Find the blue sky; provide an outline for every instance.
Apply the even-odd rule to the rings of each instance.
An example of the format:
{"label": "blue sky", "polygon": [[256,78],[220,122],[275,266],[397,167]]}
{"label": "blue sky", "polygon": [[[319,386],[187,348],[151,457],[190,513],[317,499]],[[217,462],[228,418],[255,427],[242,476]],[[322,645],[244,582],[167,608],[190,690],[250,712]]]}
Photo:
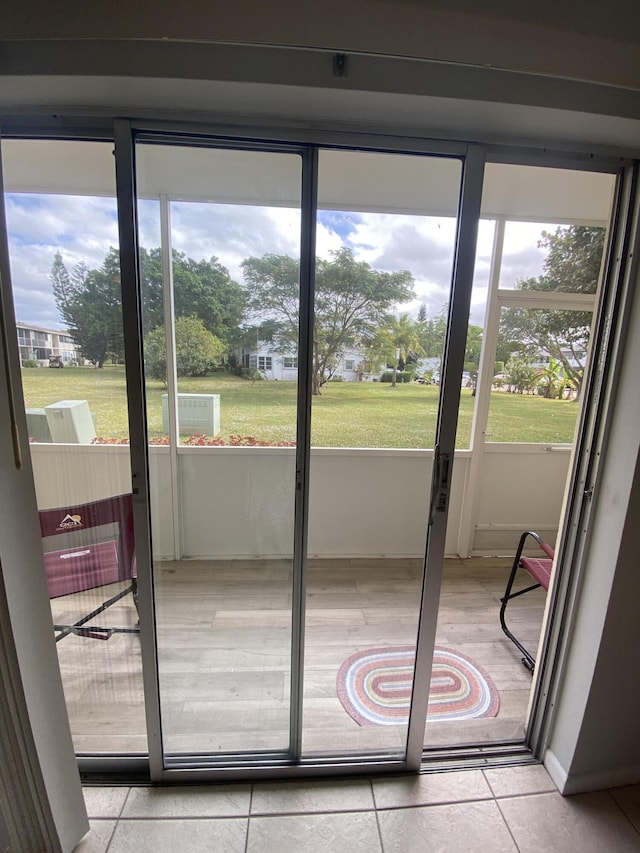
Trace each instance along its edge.
{"label": "blue sky", "polygon": [[[60,251],[69,269],[81,261],[90,268],[99,267],[110,246],[118,246],[116,206],[114,198],[77,195],[6,193],[10,257],[16,316],[19,321],[56,329],[62,327],[51,291],[49,276],[55,252]],[[319,256],[328,257],[331,251],[347,245],[359,259],[382,271],[409,269],[415,278],[416,300],[397,309],[416,312],[422,301],[431,317],[438,314],[447,300],[451,274],[455,222],[454,218],[322,210],[318,214],[317,249]],[[238,282],[242,279],[241,263],[244,258],[268,253],[299,254],[300,215],[298,209],[245,205],[175,202],[171,206],[172,237],[175,248],[196,259],[217,256]],[[542,226],[516,226],[506,248],[502,286],[512,286],[517,278],[540,273],[544,254],[536,246]],[[492,223],[483,222],[480,229],[472,314],[473,322],[482,323],[493,233]],[[139,214],[141,244],[149,248],[160,245],[160,232],[157,202],[140,201]]]}

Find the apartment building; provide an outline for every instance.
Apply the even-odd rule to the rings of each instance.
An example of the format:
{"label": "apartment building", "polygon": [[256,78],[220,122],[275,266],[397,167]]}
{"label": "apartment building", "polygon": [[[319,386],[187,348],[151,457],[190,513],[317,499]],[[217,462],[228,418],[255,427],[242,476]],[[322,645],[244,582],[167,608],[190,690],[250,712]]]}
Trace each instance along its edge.
{"label": "apartment building", "polygon": [[18,338],[18,344],[21,361],[36,361],[39,367],[49,366],[49,358],[59,357],[65,366],[77,363],[81,356],[79,350],[72,337],[64,331],[39,327],[17,322],[16,326]]}

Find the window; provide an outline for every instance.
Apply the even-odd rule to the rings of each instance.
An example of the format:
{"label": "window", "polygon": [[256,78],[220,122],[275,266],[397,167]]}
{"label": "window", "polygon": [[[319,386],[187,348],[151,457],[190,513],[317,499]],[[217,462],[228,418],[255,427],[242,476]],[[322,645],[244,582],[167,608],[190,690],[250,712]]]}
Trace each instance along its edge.
{"label": "window", "polygon": [[283,367],[286,369],[298,369],[298,358],[290,356],[284,356],[283,361]]}
{"label": "window", "polygon": [[353,371],[355,368],[355,363],[353,359],[349,359],[345,361],[345,369],[349,371]]}
{"label": "window", "polygon": [[258,366],[260,370],[272,370],[272,357],[268,357],[260,356],[258,359]]}

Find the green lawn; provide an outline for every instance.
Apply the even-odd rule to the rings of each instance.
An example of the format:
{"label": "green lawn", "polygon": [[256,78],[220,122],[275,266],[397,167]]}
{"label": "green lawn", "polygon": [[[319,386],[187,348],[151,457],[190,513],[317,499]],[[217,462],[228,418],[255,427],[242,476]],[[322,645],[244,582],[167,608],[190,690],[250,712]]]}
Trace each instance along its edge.
{"label": "green lawn", "polygon": [[[421,448],[433,446],[439,389],[434,386],[400,385],[393,389],[389,384],[344,382],[325,385],[322,396],[313,399],[312,442],[314,446],[340,446]],[[276,443],[295,440],[296,387],[294,383],[266,381],[251,382],[221,373],[209,377],[179,379],[179,390],[184,393],[220,393],[221,436],[242,435]],[[118,439],[128,436],[124,367],[109,366],[104,368],[22,369],[22,375],[26,406],[40,408],[63,399],[87,399],[96,417],[96,427],[99,437]],[[578,407],[575,402],[548,400],[538,397],[493,392],[488,430],[490,441],[565,443],[572,442]],[[162,435],[161,395],[166,392],[161,382],[149,381],[147,388],[149,430],[151,438]],[[457,447],[468,447],[474,401],[469,390],[463,388],[459,417]]]}

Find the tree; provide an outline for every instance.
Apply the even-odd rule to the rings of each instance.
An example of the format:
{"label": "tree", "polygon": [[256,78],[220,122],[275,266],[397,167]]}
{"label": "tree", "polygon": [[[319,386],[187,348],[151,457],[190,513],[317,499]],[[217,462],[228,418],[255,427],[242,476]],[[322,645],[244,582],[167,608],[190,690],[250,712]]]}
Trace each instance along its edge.
{"label": "tree", "polygon": [[469,373],[472,387],[472,396],[476,395],[478,373],[483,339],[483,327],[472,324],[468,324],[465,354],[465,360],[463,369]]}
{"label": "tree", "polygon": [[[199,318],[193,317],[181,317],[176,320],[175,328],[176,366],[178,376],[203,376],[217,365],[226,348],[225,344],[209,332]],[[158,326],[145,337],[144,344],[146,374],[167,384],[166,339],[164,327]]]}
{"label": "tree", "polygon": [[100,269],[89,270],[83,263],[75,265],[70,274],[66,268],[60,252],[55,254],[51,275],[53,293],[60,313],[71,335],[80,348],[83,356],[94,363],[97,367],[102,368],[108,351],[120,358],[123,352],[123,342],[119,252],[111,247]]}
{"label": "tree", "polygon": [[[437,317],[431,319],[427,318],[426,309],[423,303],[419,311],[416,326],[419,342],[422,348],[422,355],[431,358],[442,359],[447,323],[447,307],[445,306]],[[475,395],[476,385],[484,331],[482,327],[471,323],[468,325],[465,352],[464,370],[470,373],[473,385],[473,394]]]}
{"label": "tree", "polygon": [[538,387],[542,392],[544,397],[550,399],[562,399],[568,383],[561,364],[553,358],[550,358],[547,366],[538,369],[536,375]]}
{"label": "tree", "polygon": [[[244,291],[230,276],[228,271],[214,256],[207,260],[195,260],[174,249],[172,255],[172,269],[174,292],[174,310],[176,318],[192,316],[200,317],[206,329],[218,338],[230,344],[240,324],[244,308]],[[160,248],[147,250],[143,248],[139,251],[143,296],[145,329],[151,330],[164,322],[162,286],[162,257]]]}
{"label": "tree", "polygon": [[423,352],[420,342],[418,325],[413,322],[408,314],[404,313],[398,318],[391,316],[387,319],[386,324],[382,331],[388,342],[388,350],[390,354],[388,361],[392,362],[393,366],[392,387],[396,387],[396,372],[400,361],[405,365],[411,361],[415,361]]}
{"label": "tree", "polygon": [[[342,248],[333,252],[330,260],[318,259],[316,267],[315,309],[313,337],[313,358],[312,385],[314,395],[320,394],[322,387],[333,375],[343,354],[349,349],[358,347],[374,334],[376,328],[384,322],[389,310],[396,304],[409,301],[413,295],[413,279],[409,271],[385,272],[372,269],[367,263],[356,261],[350,249]],[[247,318],[256,325],[268,319],[277,321],[277,330],[273,336],[274,344],[289,352],[297,350],[299,317],[299,262],[288,256],[268,254],[260,258],[247,258],[242,264],[246,284]]]}
{"label": "tree", "polygon": [[419,340],[425,357],[442,359],[447,322],[447,310],[445,306],[437,317],[430,319],[427,318],[425,305],[422,305],[418,313],[417,328]]}
{"label": "tree", "polygon": [[[83,264],[77,264],[69,274],[60,252],[55,254],[51,275],[54,296],[60,313],[69,331],[85,357],[102,367],[108,352],[120,358],[123,353],[122,308],[118,249],[111,247],[100,269],[90,270]],[[176,318],[198,316],[204,327],[218,340],[231,344],[242,316],[244,304],[244,292],[214,256],[209,260],[197,261],[174,250],[173,257],[174,305]],[[164,323],[162,261],[160,249],[143,250],[140,250],[144,329],[147,334]]]}
{"label": "tree", "polygon": [[[547,354],[562,366],[566,379],[579,393],[592,320],[591,312],[583,311],[518,308],[509,308],[503,311],[500,328],[500,351],[532,355]],[[516,287],[520,290],[592,294],[596,292],[600,274],[605,232],[602,228],[572,225],[568,227],[558,227],[554,234],[543,232],[539,245],[549,250],[541,276],[518,281]]]}
{"label": "tree", "polygon": [[505,367],[505,381],[510,387],[510,392],[522,394],[526,391],[530,390],[536,379],[536,370],[530,366],[526,360],[514,357],[508,361]]}

